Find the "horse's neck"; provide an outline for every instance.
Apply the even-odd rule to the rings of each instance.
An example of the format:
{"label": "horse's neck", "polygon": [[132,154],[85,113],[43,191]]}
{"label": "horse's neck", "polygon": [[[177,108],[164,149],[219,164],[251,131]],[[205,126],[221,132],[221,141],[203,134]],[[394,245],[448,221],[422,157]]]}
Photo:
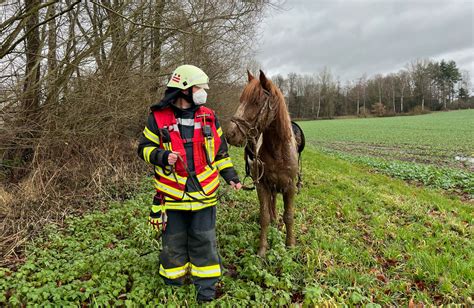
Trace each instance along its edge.
{"label": "horse's neck", "polygon": [[288,117],[281,117],[277,116],[270,124],[267,129],[263,133],[263,141],[266,146],[269,150],[277,151],[281,151],[282,148],[288,148],[288,145],[291,141],[291,126],[291,122]]}

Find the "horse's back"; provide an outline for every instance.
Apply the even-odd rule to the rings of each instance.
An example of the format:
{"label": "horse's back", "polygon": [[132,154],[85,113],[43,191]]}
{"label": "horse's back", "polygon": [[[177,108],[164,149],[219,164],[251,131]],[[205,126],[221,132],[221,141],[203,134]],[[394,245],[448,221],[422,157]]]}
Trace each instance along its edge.
{"label": "horse's back", "polygon": [[304,150],[305,146],[305,137],[304,133],[302,129],[296,122],[292,121],[291,124],[292,124],[292,128],[294,133],[298,148],[298,153],[300,153]]}

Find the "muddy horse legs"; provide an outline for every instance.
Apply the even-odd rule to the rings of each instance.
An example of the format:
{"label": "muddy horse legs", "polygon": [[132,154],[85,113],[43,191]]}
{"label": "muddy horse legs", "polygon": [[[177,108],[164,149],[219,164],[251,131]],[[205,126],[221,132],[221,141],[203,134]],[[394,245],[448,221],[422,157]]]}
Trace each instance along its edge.
{"label": "muddy horse legs", "polygon": [[272,192],[274,191],[270,192],[269,203],[270,221],[271,224],[275,223],[277,219],[276,200],[276,192]]}
{"label": "muddy horse legs", "polygon": [[271,201],[271,193],[265,186],[261,184],[257,184],[257,192],[259,200],[260,206],[260,226],[261,228],[260,233],[260,237],[258,255],[262,257],[265,256],[268,245],[267,238],[268,228],[270,221],[270,211],[269,209]]}
{"label": "muddy horse legs", "polygon": [[[265,256],[268,246],[267,235],[270,222],[275,221],[276,215],[276,194],[260,183],[257,187],[257,192],[260,205],[260,237],[258,255],[262,257]],[[291,189],[283,193],[284,209],[284,214],[283,218],[286,229],[286,245],[290,247],[295,246],[295,239],[293,231],[294,217],[293,201],[295,193],[295,189]]]}

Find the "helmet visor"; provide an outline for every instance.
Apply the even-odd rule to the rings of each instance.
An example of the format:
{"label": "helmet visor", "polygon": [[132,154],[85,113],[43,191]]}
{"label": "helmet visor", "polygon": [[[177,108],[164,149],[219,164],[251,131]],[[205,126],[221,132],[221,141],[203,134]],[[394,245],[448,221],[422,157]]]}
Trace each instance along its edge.
{"label": "helmet visor", "polygon": [[194,86],[200,87],[198,88],[209,89],[209,85],[207,83],[205,84],[197,84]]}

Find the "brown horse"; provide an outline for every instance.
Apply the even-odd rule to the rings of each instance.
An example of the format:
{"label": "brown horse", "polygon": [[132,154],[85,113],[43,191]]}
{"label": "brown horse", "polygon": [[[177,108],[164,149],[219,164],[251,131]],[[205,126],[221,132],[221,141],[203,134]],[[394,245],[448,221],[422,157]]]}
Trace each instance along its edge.
{"label": "brown horse", "polygon": [[299,174],[298,161],[298,145],[284,98],[280,90],[260,71],[259,79],[254,78],[248,71],[248,82],[242,93],[239,106],[231,121],[226,136],[229,143],[236,146],[246,146],[246,159],[249,158],[251,175],[254,181],[260,203],[260,221],[261,229],[258,255],[264,256],[268,247],[267,234],[269,223],[276,221],[276,196],[278,192],[283,195],[284,207],[283,219],[286,227],[286,246],[295,246],[295,237],[293,232],[294,216],[293,200],[297,189],[297,180]]}

